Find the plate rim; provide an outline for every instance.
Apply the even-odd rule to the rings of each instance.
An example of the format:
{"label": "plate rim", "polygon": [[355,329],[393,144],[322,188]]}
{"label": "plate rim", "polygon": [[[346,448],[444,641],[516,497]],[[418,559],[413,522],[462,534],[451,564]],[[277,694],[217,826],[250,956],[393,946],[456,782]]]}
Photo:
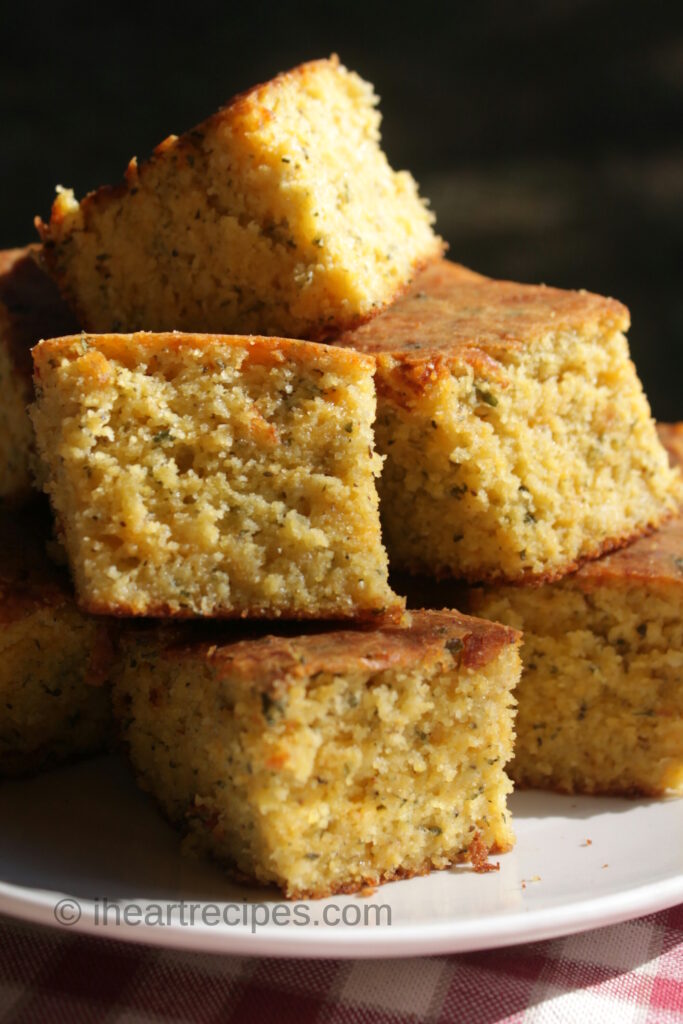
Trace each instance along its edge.
{"label": "plate rim", "polygon": [[[313,926],[285,928],[262,927],[254,933],[244,926],[172,925],[164,927],[141,924],[96,925],[89,914],[95,904],[89,899],[77,899],[83,911],[79,921],[70,926],[61,924],[54,918],[54,905],[61,898],[69,898],[69,893],[32,889],[0,881],[0,913],[22,922],[50,927],[68,935],[88,936],[187,952],[283,958],[350,959],[383,959],[481,951],[557,938],[619,923],[672,907],[683,901],[683,878],[682,874],[632,888],[563,905],[488,917],[391,927],[341,928],[337,931],[315,930]],[[227,901],[197,901],[219,905]],[[410,884],[410,879],[396,884]]]}

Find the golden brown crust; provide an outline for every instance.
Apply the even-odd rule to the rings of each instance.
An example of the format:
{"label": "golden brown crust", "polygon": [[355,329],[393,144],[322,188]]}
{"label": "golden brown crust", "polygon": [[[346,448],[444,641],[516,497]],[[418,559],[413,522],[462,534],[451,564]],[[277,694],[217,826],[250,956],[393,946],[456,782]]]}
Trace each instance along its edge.
{"label": "golden brown crust", "polygon": [[321,899],[337,895],[350,895],[358,892],[367,887],[375,887],[390,882],[423,876],[437,870],[448,870],[457,865],[470,862],[475,873],[482,873],[497,869],[495,865],[487,864],[487,858],[492,855],[505,853],[512,849],[512,843],[505,846],[495,843],[490,847],[486,847],[481,838],[479,833],[475,833],[471,843],[466,849],[453,852],[447,855],[447,863],[438,865],[434,864],[431,859],[426,859],[418,868],[408,869],[402,867],[377,875],[368,875],[357,881],[349,882],[344,885],[310,890],[287,892],[288,899]]}
{"label": "golden brown crust", "polygon": [[167,354],[172,350],[193,349],[207,349],[217,341],[229,348],[247,349],[247,361],[261,364],[278,363],[289,360],[308,364],[312,358],[327,357],[338,365],[351,369],[373,369],[374,363],[372,357],[353,352],[343,353],[331,347],[308,341],[254,335],[250,336],[184,333],[180,332],[138,332],[131,334],[90,334],[84,333],[42,341],[32,352],[37,375],[43,364],[56,357],[74,360],[83,356],[90,345],[105,359],[111,359],[131,369],[143,362],[153,365],[159,353]]}
{"label": "golden brown crust", "polygon": [[231,679],[267,689],[286,680],[309,678],[321,672],[341,674],[351,671],[379,671],[404,668],[418,663],[427,667],[439,661],[446,651],[458,659],[460,666],[466,669],[482,668],[495,659],[504,646],[521,643],[521,635],[512,628],[467,616],[455,611],[416,611],[407,616],[402,624],[383,623],[372,629],[339,629],[313,632],[303,636],[265,636],[258,638],[208,642],[190,646],[182,642],[170,645],[164,656],[174,658],[189,653],[208,662],[219,675],[229,675]]}
{"label": "golden brown crust", "polygon": [[[515,577],[492,571],[488,573],[481,571],[469,574],[459,569],[457,579],[463,584],[478,585],[506,584],[512,586],[541,586],[552,583],[569,576],[573,579],[592,565],[602,564],[610,553],[618,553],[623,549],[631,550],[629,546],[639,543],[643,538],[648,538],[657,529],[657,525],[650,523],[626,537],[618,538],[609,538],[577,559],[564,563],[560,567],[540,573],[527,570]],[[453,576],[453,569],[449,566],[439,566],[435,568],[429,563],[413,562],[402,562],[400,567],[402,571],[423,578],[430,575],[437,582],[449,581]],[[670,513],[658,521],[668,526],[668,522],[679,523],[678,517],[672,520]],[[602,559],[601,563],[596,563],[595,559]],[[658,539],[658,532],[654,539]]]}
{"label": "golden brown crust", "polygon": [[[202,616],[202,622],[243,622],[247,620],[263,621],[277,619],[284,622],[291,621],[305,622],[322,620],[331,621],[357,622],[362,624],[399,621],[404,612],[404,599],[398,596],[395,604],[381,609],[352,606],[346,615],[336,606],[326,609],[319,605],[315,612],[308,612],[293,608],[285,608],[275,611],[270,607],[251,606],[247,609],[222,608]],[[123,603],[111,604],[85,598],[77,603],[82,612],[94,615],[104,615],[120,619],[168,619],[178,622],[197,622],[197,614],[191,610],[176,607],[166,603],[150,604],[141,610]]]}
{"label": "golden brown crust", "polygon": [[[683,514],[669,519],[658,531],[647,536],[642,536],[633,543],[599,560],[586,563],[572,579],[574,584],[587,588],[607,582],[627,582],[637,581],[649,583],[657,582],[662,584],[683,587]],[[670,425],[658,424],[659,438],[669,453],[671,465],[683,467],[683,423]]]}
{"label": "golden brown crust", "polygon": [[378,389],[401,404],[423,392],[429,384],[448,372],[453,363],[466,363],[491,380],[505,380],[504,359],[512,351],[528,348],[550,332],[590,332],[628,329],[629,311],[619,302],[583,291],[571,291],[490,279],[446,260],[437,260],[428,265],[415,279],[404,296],[369,323],[336,339],[335,344],[376,355],[378,367]]}
{"label": "golden brown crust", "polygon": [[[334,53],[329,59],[320,59],[303,63],[268,80],[236,94],[214,113],[180,136],[170,135],[156,146],[148,159],[139,164],[135,157],[130,161],[122,181],[116,185],[105,185],[85,195],[78,203],[87,225],[92,209],[123,196],[137,184],[159,157],[166,157],[170,149],[174,150],[177,158],[185,157],[193,152],[208,132],[215,130],[218,125],[230,126],[236,133],[244,131],[245,123],[251,117],[263,118],[267,114],[263,107],[266,96],[286,82],[298,79],[314,78],[321,68],[330,65],[335,69],[339,67],[339,57]],[[40,217],[35,217],[35,225],[44,244],[44,258],[52,276],[58,281],[61,276],[55,262],[54,251],[55,247],[51,237],[53,227],[64,219],[58,205],[53,207],[49,223],[45,223]]]}
{"label": "golden brown crust", "polygon": [[286,71],[278,73],[270,79],[252,86],[236,94],[204,123],[223,120],[227,118],[238,120],[257,110],[262,117],[263,102],[266,94],[286,82],[310,78],[315,79],[319,71],[327,66],[331,66],[335,70],[339,68],[340,63],[338,55],[334,53],[328,58],[320,58],[305,62]]}
{"label": "golden brown crust", "polygon": [[413,285],[418,276],[435,261],[445,254],[448,249],[447,243],[442,243],[439,252],[430,258],[414,261],[409,279],[396,288],[390,300],[383,305],[378,305],[364,314],[351,317],[345,322],[338,321],[332,325],[325,321],[309,332],[307,336],[308,340],[320,343],[338,344],[338,336],[342,330],[345,335],[367,325],[405,296]]}
{"label": "golden brown crust", "polygon": [[41,338],[68,333],[78,329],[78,325],[62,299],[55,284],[39,265],[39,246],[34,245],[26,247],[0,251],[0,303],[5,308],[9,329],[1,339],[9,348],[16,371],[30,380],[31,370],[30,348]]}
{"label": "golden brown crust", "polygon": [[[287,82],[315,79],[321,70],[329,66],[334,70],[340,67],[338,55],[333,54],[329,57],[303,63],[235,95],[217,111],[181,136],[171,135],[156,146],[151,156],[140,164],[135,157],[130,161],[122,182],[114,186],[107,185],[87,194],[78,204],[87,227],[96,208],[124,197],[131,189],[135,189],[160,157],[167,158],[170,150],[178,161],[192,159],[197,148],[201,146],[205,135],[226,128],[234,135],[243,135],[256,128],[267,118],[272,117],[268,104],[269,97]],[[44,260],[50,274],[57,284],[82,325],[87,329],[89,325],[87,313],[79,304],[57,259],[57,248],[53,239],[53,232],[64,218],[59,205],[54,204],[48,224],[38,217],[33,220],[43,243]],[[348,331],[356,329],[371,320],[407,289],[407,283],[398,287],[383,306],[378,306],[363,315],[353,314],[332,324],[322,321],[310,329],[306,336],[309,340],[320,342],[332,337],[342,330]],[[434,257],[443,254],[448,248],[442,240],[434,239]],[[415,260],[412,267],[413,278],[427,264],[429,260]]]}
{"label": "golden brown crust", "polygon": [[[297,900],[323,899],[340,895],[350,895],[391,882],[423,876],[437,870],[448,870],[459,864],[471,863],[474,873],[486,873],[492,870],[498,870],[498,866],[488,863],[489,856],[506,853],[513,847],[512,843],[504,845],[495,842],[489,847],[483,841],[479,832],[474,830],[471,842],[467,847],[444,855],[448,862],[437,865],[428,858],[415,868],[410,869],[400,866],[390,871],[374,874],[369,872],[358,879],[337,885],[323,886],[313,889],[287,891],[285,894],[288,899]],[[241,871],[229,860],[213,857],[223,870],[237,882],[255,885],[265,885],[260,880]],[[169,818],[171,824],[182,829],[187,824],[185,820],[175,820]]]}

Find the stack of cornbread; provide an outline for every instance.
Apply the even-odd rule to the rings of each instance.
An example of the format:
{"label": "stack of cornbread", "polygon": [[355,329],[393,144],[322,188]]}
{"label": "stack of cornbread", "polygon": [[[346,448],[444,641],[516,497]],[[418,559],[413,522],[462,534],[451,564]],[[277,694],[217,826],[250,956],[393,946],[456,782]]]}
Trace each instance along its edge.
{"label": "stack of cornbread", "polygon": [[[301,66],[241,95],[190,133],[165,140],[146,163],[130,162],[123,184],[77,199],[61,188],[48,223],[37,220],[43,248],[6,256],[0,286],[0,365],[10,412],[0,423],[0,493],[17,506],[26,499],[31,474],[48,496],[58,545],[12,511],[13,546],[32,555],[3,571],[0,641],[14,660],[0,668],[0,770],[32,769],[105,746],[117,733],[140,781],[193,846],[240,875],[279,885],[291,897],[344,892],[468,860],[478,868],[515,841],[506,804],[518,704],[513,778],[521,784],[591,792],[683,792],[683,565],[680,476],[664,448],[683,456],[680,430],[657,431],[627,349],[627,309],[600,296],[489,280],[447,260],[412,176],[392,171],[379,145],[379,116],[372,88],[334,58]],[[20,260],[36,281],[34,297],[12,307],[3,284]],[[32,395],[24,364],[35,342],[33,434],[25,411]],[[48,551],[64,553],[72,583],[49,564]],[[411,598],[412,611],[389,583],[389,566]]]}

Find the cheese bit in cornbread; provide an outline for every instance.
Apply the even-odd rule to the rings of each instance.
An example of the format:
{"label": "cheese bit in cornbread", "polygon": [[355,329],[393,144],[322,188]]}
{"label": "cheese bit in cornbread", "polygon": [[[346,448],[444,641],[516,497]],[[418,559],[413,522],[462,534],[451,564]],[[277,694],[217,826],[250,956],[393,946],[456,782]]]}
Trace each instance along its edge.
{"label": "cheese bit in cornbread", "polygon": [[20,520],[0,514],[0,776],[10,776],[40,770],[82,755],[98,752],[105,747],[111,730],[110,696],[102,683],[109,652],[106,624],[83,615],[77,609],[68,577],[49,562],[44,548],[50,536],[49,519],[45,509],[23,509]]}
{"label": "cheese bit in cornbread", "polygon": [[423,873],[469,858],[479,867],[487,852],[507,851],[514,839],[506,806],[511,786],[503,768],[512,751],[514,698],[510,694],[520,674],[519,634],[505,627],[445,611],[413,613],[402,625],[234,641],[223,631],[210,641],[175,640],[166,647],[161,633],[130,637],[114,676],[114,706],[139,782],[156,797],[166,815],[188,833],[190,847],[210,854],[243,875],[280,886],[288,897],[319,897]]}
{"label": "cheese bit in cornbread", "polygon": [[[586,565],[567,579],[540,587],[491,587],[474,596],[473,606],[484,615],[524,629],[524,672],[516,694],[518,699],[517,738],[511,773],[517,784],[571,792],[657,795],[669,793],[683,795],[683,517],[678,516],[653,535]],[[661,437],[676,462],[683,465],[683,424],[660,427]]]}
{"label": "cheese bit in cornbread", "polygon": [[618,302],[586,293],[491,280],[442,260],[423,271],[407,294],[379,318],[340,339],[340,343],[377,356],[377,446],[387,459],[380,485],[384,530],[392,568],[479,581],[545,579],[563,576],[583,561],[622,544],[657,525],[676,510],[681,481],[669,467],[624,338],[629,312]]}
{"label": "cheese bit in cornbread", "polygon": [[441,253],[444,245],[432,232],[433,219],[408,172],[393,172],[380,146],[380,117],[373,88],[333,58],[302,65],[244,93],[186,135],[168,137],[145,163],[130,162],[123,185],[98,190],[77,203],[72,191],[59,189],[48,225],[38,220],[48,266],[85,327],[93,331],[170,330],[268,334],[318,339],[372,316],[403,290],[418,266]]}
{"label": "cheese bit in cornbread", "polygon": [[32,480],[33,432],[27,408],[33,398],[30,349],[40,338],[63,334],[78,328],[61,298],[54,283],[37,263],[37,246],[0,251],[0,502],[16,504],[32,496]]}
{"label": "cheese bit in cornbread", "polygon": [[125,615],[316,617],[366,617],[400,609],[402,602],[388,587],[386,554],[381,541],[375,478],[382,462],[374,450],[375,399],[372,358],[313,343],[269,338],[170,334],[75,336],[45,342],[34,349],[37,400],[33,413],[39,451],[46,466],[48,492],[67,551],[81,606],[88,611]]}

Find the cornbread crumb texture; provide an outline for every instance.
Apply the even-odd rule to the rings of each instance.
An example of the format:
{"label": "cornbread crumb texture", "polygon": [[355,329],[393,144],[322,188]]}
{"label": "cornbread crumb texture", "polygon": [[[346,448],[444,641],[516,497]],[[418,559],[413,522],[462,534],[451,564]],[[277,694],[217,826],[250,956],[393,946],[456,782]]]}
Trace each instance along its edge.
{"label": "cornbread crumb texture", "polygon": [[33,445],[33,434],[27,409],[32,397],[30,347],[42,337],[73,330],[75,325],[54,284],[38,265],[36,247],[0,251],[0,502],[25,500],[31,492],[31,461]]}
{"label": "cornbread crumb texture", "polygon": [[107,640],[104,627],[79,613],[64,575],[47,561],[44,547],[49,534],[45,516],[38,508],[22,509],[21,522],[5,513],[0,518],[0,775],[11,776],[50,767],[71,758],[104,749],[111,727],[110,697],[106,688],[98,684],[107,659]]}
{"label": "cornbread crumb texture", "polygon": [[[538,588],[490,588],[474,599],[474,607],[483,614],[525,630],[524,671],[518,690],[517,739],[511,773],[517,783],[572,792],[642,793],[648,795],[683,794],[683,518],[679,515],[653,536],[640,539],[630,547],[589,564],[563,581]],[[660,435],[677,463],[683,462],[683,425],[660,428]]]}
{"label": "cornbread crumb texture", "polygon": [[340,337],[339,344],[376,355],[378,400],[377,446],[387,458],[380,484],[384,532],[393,567],[431,575],[460,576],[473,581],[551,579],[657,525],[675,510],[681,491],[680,476],[669,468],[624,338],[629,313],[619,303],[590,294],[490,280],[445,260],[424,269],[405,297],[370,323]]}
{"label": "cornbread crumb texture", "polygon": [[48,471],[47,490],[62,531],[82,608],[123,615],[360,617],[399,612],[403,602],[388,587],[386,554],[381,542],[375,477],[381,468],[372,433],[375,405],[372,359],[318,344],[265,338],[139,334],[131,336],[83,336],[45,342],[34,351],[38,397],[33,413],[39,449]]}
{"label": "cornbread crumb texture", "polygon": [[144,164],[130,163],[122,186],[98,190],[78,203],[70,190],[59,190],[48,225],[37,220],[50,269],[81,320],[92,331],[170,330],[251,333],[320,338],[375,314],[404,288],[417,266],[442,253],[443,244],[432,232],[433,219],[409,173],[392,171],[379,145],[380,117],[372,87],[333,58],[303,65],[241,95],[185,136],[167,138]]}
{"label": "cornbread crumb texture", "polygon": [[504,851],[514,842],[505,804],[510,785],[504,771],[513,743],[513,688],[519,675],[518,634],[503,627],[447,612],[414,612],[411,623],[372,630],[348,630],[296,637],[266,637],[250,641],[165,647],[157,634],[130,636],[114,681],[114,704],[140,783],[154,794],[165,813],[188,833],[188,843],[249,877],[279,885],[288,896],[317,897],[441,868],[484,849]]}
{"label": "cornbread crumb texture", "polygon": [[[580,585],[589,586],[591,581],[603,582],[612,580],[625,585],[630,581],[678,590],[683,584],[683,518],[678,514],[652,535],[640,538],[633,544],[582,567],[579,577]],[[657,430],[660,440],[668,454],[671,467],[683,467],[683,423],[675,424],[657,424]]]}

